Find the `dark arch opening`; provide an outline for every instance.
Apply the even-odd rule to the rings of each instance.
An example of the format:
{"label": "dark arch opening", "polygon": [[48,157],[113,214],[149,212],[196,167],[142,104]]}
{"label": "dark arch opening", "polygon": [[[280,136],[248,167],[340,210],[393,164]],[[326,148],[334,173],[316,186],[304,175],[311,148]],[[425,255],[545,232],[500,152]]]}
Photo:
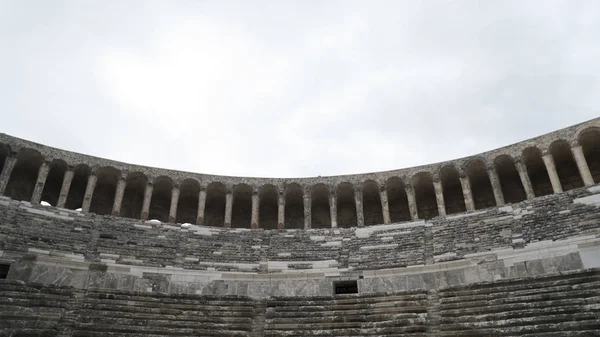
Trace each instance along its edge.
{"label": "dark arch opening", "polygon": [[397,177],[392,177],[387,180],[386,185],[387,192],[388,196],[388,203],[390,214],[390,219],[392,223],[408,221],[412,220],[411,219],[410,212],[408,204],[408,200],[404,183],[401,178]]}
{"label": "dark arch opening", "polygon": [[354,186],[349,183],[342,183],[338,185],[336,192],[337,196],[337,221],[338,227],[347,228],[357,226],[357,213]]}
{"label": "dark arch opening", "polygon": [[83,202],[88,181],[91,171],[90,167],[81,163],[74,168],[74,175],[70,186],[65,205],[65,208],[70,209],[78,209],[82,207]]}
{"label": "dark arch opening", "polygon": [[303,199],[304,195],[302,187],[299,185],[294,183],[286,186],[285,191],[285,228],[292,229],[300,229],[304,228],[304,206]]}
{"label": "dark arch opening", "polygon": [[507,155],[502,155],[494,159],[494,165],[499,177],[501,187],[505,202],[508,203],[515,203],[526,200],[527,196],[513,159]]}
{"label": "dark arch opening", "polygon": [[527,173],[536,197],[552,194],[553,190],[549,176],[546,167],[542,158],[542,152],[537,148],[531,147],[524,150],[522,154],[523,163],[524,163],[527,169]]}
{"label": "dark arch opening", "polygon": [[11,174],[5,191],[5,195],[10,197],[15,200],[19,200],[30,201],[36,184],[39,171],[43,161],[43,157],[38,151],[30,149],[22,149],[17,156],[17,160]]}
{"label": "dark arch opening", "polygon": [[278,191],[276,187],[272,185],[262,185],[259,190],[259,227],[265,229],[277,229],[278,217]]}
{"label": "dark arch opening", "polygon": [[330,192],[326,185],[322,184],[318,184],[313,186],[311,194],[311,228],[331,228],[331,218],[329,202],[329,198]]}
{"label": "dark arch opening", "polygon": [[5,144],[0,144],[0,174],[1,174],[4,168],[5,164],[6,161],[9,156],[11,151],[9,146]]}
{"label": "dark arch opening", "polygon": [[379,224],[383,224],[383,213],[381,201],[380,188],[379,184],[374,181],[370,180],[363,183],[363,206],[364,222],[365,226],[370,226]]}
{"label": "dark arch opening", "polygon": [[566,191],[584,186],[583,182],[576,163],[573,157],[569,143],[564,140],[559,140],[552,143],[549,148],[549,151],[552,155],[555,163],[556,169],[563,191]]}
{"label": "dark arch opening", "polygon": [[172,180],[168,177],[164,176],[160,176],[155,179],[153,184],[153,188],[150,206],[148,219],[152,220],[156,219],[162,222],[168,222],[169,216],[172,193],[173,188],[174,184]]}
{"label": "dark arch opening", "polygon": [[582,147],[583,152],[591,174],[595,183],[600,183],[600,128],[593,127],[587,129],[580,133],[579,138],[578,136],[579,143]]}
{"label": "dark arch opening", "polygon": [[445,208],[447,215],[464,212],[466,212],[466,209],[463,191],[458,171],[455,167],[449,166],[445,166],[440,171],[440,178],[442,186]]}
{"label": "dark arch opening", "polygon": [[251,228],[252,204],[252,195],[253,191],[251,186],[244,184],[239,184],[234,187],[233,193],[232,224],[232,228]]}
{"label": "dark arch opening", "polygon": [[149,179],[142,172],[131,172],[126,179],[126,186],[124,192],[123,199],[120,212],[120,216],[129,218],[140,219],[144,200],[146,187]]}
{"label": "dark arch opening", "polygon": [[111,214],[115,196],[117,184],[120,176],[119,171],[112,167],[103,167],[97,170],[97,181],[94,189],[89,212],[101,215]]}
{"label": "dark arch opening", "polygon": [[176,219],[176,223],[185,223],[196,224],[196,222],[198,211],[199,194],[200,190],[200,185],[198,181],[194,179],[185,179],[182,183],[180,187],[180,192],[177,209]]}
{"label": "dark arch opening", "polygon": [[473,159],[467,166],[465,170],[470,182],[475,209],[482,209],[496,206],[495,198],[485,163],[479,159]]}
{"label": "dark arch opening", "polygon": [[418,215],[419,219],[430,219],[439,215],[439,214],[433,181],[431,174],[427,172],[420,172],[411,179],[411,184],[414,189]]}
{"label": "dark arch opening", "polygon": [[68,169],[67,165],[64,161],[60,160],[54,160],[50,165],[49,171],[44,186],[42,193],[41,200],[49,203],[50,205],[55,206],[57,205],[61,190],[64,178],[65,173]]}
{"label": "dark arch opening", "polygon": [[207,186],[206,191],[206,198],[204,216],[203,224],[206,226],[213,226],[224,227],[224,219],[226,204],[226,189],[224,185],[218,182],[213,182]]}

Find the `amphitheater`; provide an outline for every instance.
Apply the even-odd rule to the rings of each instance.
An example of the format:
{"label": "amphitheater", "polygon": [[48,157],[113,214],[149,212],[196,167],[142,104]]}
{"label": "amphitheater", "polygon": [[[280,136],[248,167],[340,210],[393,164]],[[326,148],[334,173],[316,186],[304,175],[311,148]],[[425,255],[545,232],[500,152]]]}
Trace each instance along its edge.
{"label": "amphitheater", "polygon": [[600,117],[589,121],[502,148],[456,160],[384,172],[313,178],[257,178],[217,176],[133,165],[61,150],[0,133],[0,336],[538,336],[600,336]]}

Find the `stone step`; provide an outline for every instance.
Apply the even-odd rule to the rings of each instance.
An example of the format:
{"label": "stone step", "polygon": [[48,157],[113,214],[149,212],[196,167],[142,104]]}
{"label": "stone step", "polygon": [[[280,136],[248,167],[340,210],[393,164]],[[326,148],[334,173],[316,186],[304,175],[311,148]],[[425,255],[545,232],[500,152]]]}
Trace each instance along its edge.
{"label": "stone step", "polygon": [[419,300],[427,300],[427,293],[423,291],[419,291],[417,292],[411,292],[388,294],[347,295],[341,295],[334,297],[312,297],[307,299],[306,297],[272,297],[267,301],[267,305],[285,305],[297,306],[298,304],[314,305],[349,304],[387,302],[394,301]]}
{"label": "stone step", "polygon": [[171,313],[160,310],[144,312],[137,312],[133,313],[125,311],[121,311],[114,309],[112,311],[94,310],[83,308],[78,310],[78,312],[88,317],[97,317],[98,319],[109,318],[109,319],[118,318],[136,320],[164,320],[165,322],[172,321],[196,321],[200,320],[204,322],[214,322],[216,323],[225,322],[233,324],[236,323],[249,323],[253,317],[252,315],[223,314],[221,315],[213,313],[209,311],[186,311],[174,313]]}
{"label": "stone step", "polygon": [[486,317],[479,320],[475,320],[468,322],[458,322],[441,323],[441,329],[445,331],[453,331],[468,330],[477,327],[478,329],[485,328],[498,328],[506,326],[510,327],[521,326],[528,326],[552,323],[576,321],[584,321],[591,320],[596,321],[598,317],[598,311],[594,312],[581,312],[573,314],[536,315],[528,317],[517,317],[509,319],[498,319],[494,317]]}
{"label": "stone step", "polygon": [[290,318],[313,317],[347,316],[354,315],[366,315],[370,313],[377,314],[404,313],[427,313],[427,306],[421,306],[419,307],[397,307],[392,310],[388,308],[382,309],[373,309],[367,308],[360,310],[354,309],[350,309],[342,311],[329,310],[306,312],[291,311],[285,312],[267,312],[266,318]]}
{"label": "stone step", "polygon": [[401,336],[422,337],[426,337],[426,327],[423,325],[396,327],[385,327],[381,328],[375,327],[363,327],[359,324],[334,325],[316,326],[318,327],[304,326],[291,323],[284,329],[271,330],[265,327],[264,337],[286,336],[291,337],[328,336],[334,336],[338,337],[345,336],[367,336],[371,337],[380,336]]}
{"label": "stone step", "polygon": [[522,326],[507,326],[483,328],[478,328],[477,325],[460,330],[445,330],[443,326],[440,333],[440,337],[470,337],[493,336],[522,336],[527,335],[532,337],[534,336],[545,337],[549,333],[561,331],[569,332],[564,336],[572,336],[571,333],[576,332],[588,332],[593,333],[589,336],[600,336],[600,320],[595,319],[593,320],[573,321],[550,323],[535,324]]}
{"label": "stone step", "polygon": [[199,323],[197,327],[191,328],[156,327],[145,325],[145,321],[140,321],[138,325],[121,325],[119,320],[113,320],[111,323],[103,325],[89,324],[77,322],[72,326],[73,333],[73,337],[80,336],[120,336],[124,335],[137,336],[191,336],[201,336],[240,337],[249,336],[250,331],[230,330],[219,329],[221,330],[206,329],[202,323]]}
{"label": "stone step", "polygon": [[134,318],[126,316],[120,317],[87,316],[88,314],[95,315],[96,313],[78,313],[77,314],[79,318],[75,324],[102,326],[118,325],[119,328],[130,327],[134,327],[142,325],[149,328],[189,329],[194,329],[200,327],[204,329],[219,330],[232,330],[247,331],[251,330],[252,324],[252,318],[245,321],[232,322],[225,319],[220,321],[213,319],[205,320],[204,317],[193,316],[171,317],[166,317],[158,315],[154,315],[146,317],[136,317]]}
{"label": "stone step", "polygon": [[416,308],[417,311],[419,307],[426,306],[426,301],[406,301],[404,302],[389,302],[387,303],[381,302],[373,304],[369,303],[345,304],[319,305],[298,305],[295,307],[291,304],[283,306],[272,306],[268,303],[267,309],[267,313],[275,311],[280,312],[308,312],[331,311],[343,311],[348,310],[348,311],[364,309],[388,309],[405,308]]}
{"label": "stone step", "polygon": [[316,324],[325,323],[348,322],[371,322],[380,324],[382,322],[398,322],[402,321],[407,322],[420,320],[424,320],[425,314],[413,313],[401,313],[397,314],[393,313],[387,314],[382,314],[372,313],[374,314],[364,313],[366,314],[354,315],[319,316],[313,316],[295,317],[291,320],[287,317],[276,317],[268,318],[264,321],[269,325],[286,324],[291,321],[298,324]]}
{"label": "stone step", "polygon": [[590,312],[597,315],[600,314],[600,304],[591,304],[593,305],[579,306],[562,306],[541,308],[520,310],[517,309],[508,311],[491,313],[489,314],[479,314],[441,317],[440,322],[443,324],[465,323],[487,321],[496,320],[501,321],[513,319],[528,318],[533,318],[538,317],[543,319],[545,316],[552,315],[576,315],[582,312]]}
{"label": "stone step", "polygon": [[184,311],[210,312],[216,315],[225,313],[242,315],[253,312],[253,306],[248,306],[222,305],[210,303],[205,304],[201,303],[197,304],[180,304],[172,303],[152,302],[130,301],[112,301],[108,300],[96,301],[91,301],[87,300],[83,308],[105,310],[122,310],[130,312],[142,312],[150,310],[163,310],[165,313],[170,312],[176,313]]}
{"label": "stone step", "polygon": [[58,336],[58,330],[50,329],[23,328],[21,329],[3,328],[0,332],[0,337],[54,337]]}

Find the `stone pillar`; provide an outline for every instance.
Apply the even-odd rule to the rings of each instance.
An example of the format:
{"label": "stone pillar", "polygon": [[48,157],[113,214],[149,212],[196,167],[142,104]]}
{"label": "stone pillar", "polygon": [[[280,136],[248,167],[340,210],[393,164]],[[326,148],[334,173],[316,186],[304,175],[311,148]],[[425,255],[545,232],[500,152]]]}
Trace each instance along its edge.
{"label": "stone pillar", "polygon": [[197,214],[196,225],[203,225],[205,211],[206,199],[206,191],[204,187],[202,187],[199,193],[198,211]]}
{"label": "stone pillar", "polygon": [[433,179],[433,184],[436,197],[436,200],[438,208],[438,212],[440,216],[444,216],[446,215],[445,204],[443,193],[443,187],[441,183],[440,178],[438,174],[434,174]]}
{"label": "stone pillar", "polygon": [[45,184],[50,167],[49,162],[44,161],[40,167],[38,171],[38,175],[31,199],[31,202],[36,204],[40,203],[42,194]]}
{"label": "stone pillar", "polygon": [[594,185],[594,181],[592,176],[588,165],[583,152],[582,146],[576,141],[572,143],[571,151],[576,162],[579,172],[585,186],[589,186]]}
{"label": "stone pillar", "polygon": [[411,220],[418,220],[418,212],[414,188],[410,184],[406,184],[408,185],[405,185],[405,189],[408,201],[409,210],[410,212]]}
{"label": "stone pillar", "polygon": [[282,229],[284,228],[285,218],[285,200],[284,196],[281,192],[278,196],[278,223],[277,227],[278,229]]}
{"label": "stone pillar", "polygon": [[64,208],[65,206],[68,195],[74,174],[74,171],[72,167],[69,167],[65,172],[61,189],[59,197],[57,204],[57,207]]}
{"label": "stone pillar", "polygon": [[357,226],[359,227],[363,227],[364,225],[364,217],[363,202],[363,198],[362,187],[356,187],[354,193],[356,209],[357,217]]}
{"label": "stone pillar", "polygon": [[259,210],[260,198],[257,191],[254,191],[252,195],[252,199],[251,218],[251,228],[253,229],[257,229],[259,225]]}
{"label": "stone pillar", "polygon": [[224,227],[229,228],[231,228],[232,216],[233,195],[231,190],[227,190],[226,195],[226,205],[225,210]]}
{"label": "stone pillar", "polygon": [[141,219],[144,220],[148,220],[151,201],[153,192],[153,184],[149,181],[146,186],[142,209]]}
{"label": "stone pillar", "polygon": [[312,199],[310,194],[305,193],[303,198],[304,206],[304,228],[306,229],[310,229],[311,227],[311,207]]}
{"label": "stone pillar", "polygon": [[463,193],[463,195],[465,203],[465,207],[467,211],[471,211],[475,210],[474,201],[472,195],[472,193],[469,179],[462,170],[459,173],[459,178],[461,185]]}
{"label": "stone pillar", "polygon": [[88,213],[90,209],[91,204],[93,195],[97,180],[97,177],[94,171],[89,175],[82,206],[82,212],[84,213]]}
{"label": "stone pillar", "polygon": [[383,186],[381,186],[380,191],[380,196],[382,208],[383,220],[384,224],[389,224],[391,223],[391,219],[389,209],[388,196],[386,188]]}
{"label": "stone pillar", "polygon": [[176,221],[177,209],[179,199],[180,191],[179,186],[175,185],[172,189],[171,201],[168,222],[171,223],[175,223]]}
{"label": "stone pillar", "polygon": [[531,182],[529,178],[526,166],[520,157],[515,158],[515,165],[520,177],[522,183],[524,187],[527,198],[529,200],[534,199],[535,195]]}
{"label": "stone pillar", "polygon": [[9,180],[13,169],[16,163],[17,159],[15,156],[10,156],[5,159],[5,160],[3,168],[1,173],[0,174],[0,195],[4,195]]}
{"label": "stone pillar", "polygon": [[330,194],[329,201],[330,210],[331,226],[333,228],[337,228],[338,224],[337,223],[337,198],[335,192],[331,192]]}
{"label": "stone pillar", "polygon": [[114,201],[113,205],[112,214],[114,216],[119,216],[126,186],[126,182],[125,178],[121,178],[118,182],[117,184]]}
{"label": "stone pillar", "polygon": [[554,193],[559,193],[563,191],[558,174],[556,170],[555,163],[552,154],[545,150],[543,153],[542,157],[548,173],[553,189]]}
{"label": "stone pillar", "polygon": [[487,167],[488,177],[489,177],[492,188],[496,203],[497,206],[501,206],[505,204],[505,203],[498,173],[493,165],[488,165]]}

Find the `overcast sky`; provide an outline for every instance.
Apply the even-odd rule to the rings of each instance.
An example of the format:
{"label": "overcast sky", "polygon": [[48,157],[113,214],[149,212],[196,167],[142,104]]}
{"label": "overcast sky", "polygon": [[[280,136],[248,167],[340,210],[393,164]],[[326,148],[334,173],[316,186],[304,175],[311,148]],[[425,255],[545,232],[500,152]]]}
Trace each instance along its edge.
{"label": "overcast sky", "polygon": [[0,132],[65,149],[137,164],[212,174],[284,177],[348,174],[401,168],[462,157],[513,143],[600,116],[600,1],[503,1],[409,1],[306,1],[219,1],[88,0],[52,1],[0,0]]}

